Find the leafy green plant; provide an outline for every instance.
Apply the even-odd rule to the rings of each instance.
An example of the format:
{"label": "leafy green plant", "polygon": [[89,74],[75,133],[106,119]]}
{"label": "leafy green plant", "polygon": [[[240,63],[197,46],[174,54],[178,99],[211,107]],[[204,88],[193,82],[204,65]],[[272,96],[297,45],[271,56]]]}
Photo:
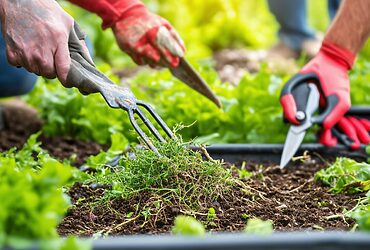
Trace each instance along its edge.
{"label": "leafy green plant", "polygon": [[40,147],[36,140],[38,135],[33,135],[19,152],[14,149],[0,154],[0,198],[1,202],[0,211],[0,248],[7,244],[16,247],[20,247],[31,243],[35,240],[39,240],[50,241],[58,238],[56,228],[70,204],[69,199],[63,192],[62,187],[71,183],[76,179],[76,173],[71,166],[59,162],[51,157],[44,151]]}
{"label": "leafy green plant", "polygon": [[369,191],[364,198],[359,201],[355,208],[348,212],[346,215],[355,219],[357,223],[360,230],[366,231],[370,232],[370,191]]}
{"label": "leafy green plant", "polygon": [[[146,100],[154,104],[160,114],[169,125],[173,126],[181,122],[185,125],[190,125],[179,131],[185,140],[190,140],[196,137],[201,136],[197,139],[207,138],[206,143],[230,143],[267,142],[271,143],[284,141],[288,125],[284,125],[282,121],[282,110],[278,103],[280,90],[284,83],[284,78],[276,76],[272,76],[270,71],[265,67],[258,74],[252,75],[247,74],[242,80],[238,86],[234,87],[228,84],[221,84],[215,71],[206,66],[199,69],[202,75],[220,97],[223,103],[223,110],[219,109],[212,103],[203,97],[197,97],[199,95],[179,81],[175,79],[166,71],[149,74],[143,72],[136,77],[133,81],[132,87],[134,91],[141,99]],[[191,97],[191,105],[188,103]]]}
{"label": "leafy green plant", "polygon": [[364,162],[360,163],[348,158],[337,158],[336,162],[327,168],[323,169],[316,173],[315,179],[320,181],[330,186],[333,193],[340,193],[344,192],[353,193],[368,191],[365,197],[359,199],[355,207],[348,211],[344,211],[342,215],[337,215],[334,217],[347,217],[355,219],[360,230],[370,231],[370,190],[370,169],[370,165]]}
{"label": "leafy green plant", "polygon": [[[288,79],[286,75],[281,76],[275,75],[265,66],[256,74],[246,74],[242,79],[239,85],[235,87],[226,83],[222,84],[219,79],[216,72],[207,63],[196,68],[220,97],[223,104],[223,109],[218,109],[214,104],[191,89],[172,76],[168,70],[158,71],[143,70],[137,76],[130,80],[130,86],[137,98],[151,103],[170,127],[175,127],[180,123],[185,126],[180,132],[184,140],[191,140],[197,137],[197,141],[208,144],[215,143],[280,143],[284,142],[288,126],[283,123],[282,114],[282,109],[278,103],[281,88]],[[97,94],[84,97],[75,89],[64,89],[58,82],[40,80],[33,92],[25,99],[31,104],[38,108],[42,117],[45,121],[44,132],[49,135],[66,135],[88,140],[93,140],[105,144],[110,143],[110,135],[116,133],[123,133],[130,142],[137,141],[137,136],[134,132],[126,114],[121,110],[110,109],[101,96]],[[370,101],[370,91],[362,91],[369,86],[364,86],[363,82],[367,82],[361,70],[361,62],[359,73],[352,72],[353,87],[351,92],[354,105]],[[109,66],[104,64],[98,67],[116,82],[119,80],[112,74]],[[304,140],[311,141],[316,140],[314,134],[316,129],[310,129]]]}
{"label": "leafy green plant", "polygon": [[370,101],[370,87],[367,83],[370,79],[370,74],[368,73],[370,69],[370,62],[366,59],[368,58],[364,57],[360,56],[358,60],[356,62],[354,70],[352,70],[349,77],[350,77],[351,85],[351,98],[352,104],[363,105],[369,105]]}
{"label": "leafy green plant", "polygon": [[198,221],[193,217],[181,215],[176,217],[174,225],[172,229],[172,233],[174,234],[178,234],[188,236],[204,236],[206,232],[204,227],[202,223]]}
{"label": "leafy green plant", "polygon": [[128,145],[128,141],[126,137],[120,133],[116,133],[111,135],[111,145],[108,151],[103,151],[98,154],[94,156],[90,156],[87,160],[85,164],[87,166],[90,168],[95,169],[98,171],[104,169],[100,166],[104,166],[105,164],[110,162],[120,155],[121,155]]}
{"label": "leafy green plant", "polygon": [[268,235],[273,233],[273,222],[270,220],[266,220],[266,221],[256,218],[252,219],[247,220],[247,224],[244,230],[244,232],[252,234],[264,235]]}
{"label": "leafy green plant", "polygon": [[[92,140],[104,144],[110,143],[111,134],[123,132],[134,141],[136,136],[131,133],[132,128],[124,111],[110,108],[99,94],[84,96],[75,89],[65,89],[58,81],[39,78],[37,85],[31,93],[25,97],[26,101],[37,108],[40,112],[42,118],[45,122],[43,129],[44,134],[51,136],[58,135],[70,136],[85,140]],[[112,74],[107,65],[102,65],[98,68],[105,73],[112,79],[118,81]]]}
{"label": "leafy green plant", "polygon": [[327,168],[319,171],[315,174],[315,179],[321,181],[325,184],[331,186],[331,191],[335,193],[346,192],[353,193],[366,191],[370,189],[370,165],[364,162],[362,163],[357,162],[354,160],[346,158],[337,158],[336,162]]}

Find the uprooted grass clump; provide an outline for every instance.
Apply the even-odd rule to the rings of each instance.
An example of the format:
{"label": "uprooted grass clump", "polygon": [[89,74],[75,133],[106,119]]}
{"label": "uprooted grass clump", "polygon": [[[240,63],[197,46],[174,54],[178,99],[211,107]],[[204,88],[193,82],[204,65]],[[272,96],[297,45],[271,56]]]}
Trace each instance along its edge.
{"label": "uprooted grass clump", "polygon": [[95,174],[90,181],[97,183],[111,185],[112,189],[105,192],[104,198],[109,200],[117,198],[129,199],[140,193],[150,193],[159,197],[172,205],[176,205],[185,209],[186,211],[208,209],[204,205],[214,201],[221,197],[230,190],[235,181],[233,178],[230,170],[223,167],[221,162],[208,158],[205,161],[201,153],[189,149],[188,144],[180,141],[170,141],[167,143],[157,144],[160,155],[152,151],[140,149],[140,148],[135,149],[120,160],[119,165],[111,169],[104,168],[104,174]]}
{"label": "uprooted grass clump", "polygon": [[[249,161],[233,166],[229,162],[224,164],[213,160],[206,156],[206,152],[199,153],[190,151],[183,142],[170,142],[164,145],[157,145],[162,156],[158,156],[149,150],[135,149],[133,156],[127,156],[121,160],[120,165],[112,169],[103,165],[98,165],[97,162],[108,162],[99,156],[88,162],[93,172],[88,182],[76,184],[68,191],[74,205],[58,228],[60,235],[68,235],[72,234],[81,236],[104,235],[142,234],[147,233],[152,234],[170,232],[174,224],[180,226],[175,232],[188,231],[189,222],[174,221],[181,215],[189,216],[196,219],[204,225],[206,231],[216,232],[223,231],[235,232],[243,230],[248,222],[250,227],[247,232],[260,231],[260,226],[253,224],[249,220],[257,218],[264,220],[272,220],[275,230],[312,230],[316,228],[333,229],[348,229],[355,221],[343,219],[342,212],[351,210],[355,205],[357,200],[362,194],[347,195],[341,194],[336,195],[328,193],[328,188],[314,182],[313,177],[316,171],[324,167],[326,163],[314,161],[308,165],[304,164],[282,170],[274,164],[259,165]],[[352,216],[358,220],[360,215],[366,223],[366,209]],[[334,177],[339,174],[329,174]]]}
{"label": "uprooted grass clump", "polygon": [[[155,144],[159,151],[160,156],[151,151],[138,148],[134,149],[119,161],[119,165],[113,168],[103,165],[95,165],[98,161],[102,162],[106,158],[110,158],[109,152],[96,157],[87,164],[95,163],[94,170],[89,179],[83,183],[78,183],[70,189],[69,193],[74,204],[60,226],[59,231],[60,235],[76,234],[85,236],[94,234],[109,235],[140,233],[158,233],[170,231],[177,215],[187,215],[196,217],[209,229],[222,229],[222,220],[217,216],[230,215],[218,209],[224,204],[230,204],[239,197],[242,189],[246,188],[243,182],[234,178],[230,169],[225,167],[222,162],[211,159],[205,150],[195,151],[189,149],[188,144],[181,141],[170,141],[165,144]],[[80,226],[76,232],[76,222]],[[213,211],[212,216],[209,216],[209,211]]]}

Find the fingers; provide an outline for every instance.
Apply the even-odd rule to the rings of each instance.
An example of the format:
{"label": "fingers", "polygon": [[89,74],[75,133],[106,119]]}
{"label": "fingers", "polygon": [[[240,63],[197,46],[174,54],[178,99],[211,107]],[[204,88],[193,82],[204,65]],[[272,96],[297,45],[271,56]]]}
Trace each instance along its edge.
{"label": "fingers", "polygon": [[69,87],[67,82],[67,78],[69,71],[71,63],[71,59],[70,57],[68,45],[67,43],[61,43],[57,49],[54,56],[54,60],[56,72],[56,74],[61,83],[66,87]]}
{"label": "fingers", "polygon": [[370,120],[363,118],[359,119],[359,120],[367,131],[370,132]]}
{"label": "fingers", "polygon": [[323,127],[326,129],[330,129],[331,128],[341,120],[349,109],[351,105],[349,94],[350,93],[341,93],[339,90],[337,94],[335,94],[339,97],[339,101],[336,105],[335,101],[337,101],[337,99],[333,99],[327,98],[327,100],[326,104],[329,108],[330,106],[334,107],[327,117],[325,119],[323,123]]}
{"label": "fingers", "polygon": [[10,65],[18,67],[18,66],[22,66],[20,58],[17,54],[17,53],[13,51],[10,47],[7,46],[6,55],[7,53],[7,59]]}
{"label": "fingers", "polygon": [[160,53],[159,53],[151,44],[147,43],[138,49],[140,56],[140,57],[145,58],[147,59],[148,63],[152,62],[152,63],[156,64],[160,61],[161,57]]}
{"label": "fingers", "polygon": [[356,131],[358,138],[361,143],[366,145],[370,143],[370,138],[368,130],[359,120],[354,117],[350,117],[352,116],[348,117],[349,122],[352,124]]}
{"label": "fingers", "polygon": [[167,27],[171,33],[173,37],[178,43],[180,45],[183,52],[183,54],[186,50],[185,45],[183,41],[177,31],[170,26],[171,27]]}
{"label": "fingers", "polygon": [[14,53],[11,48],[7,48],[7,54],[8,60],[11,65],[18,67],[22,67],[30,72],[35,74],[41,76],[51,79],[56,77],[56,73],[54,65],[54,61],[52,53],[50,52],[39,51],[35,50],[31,53],[26,54],[24,53]]}
{"label": "fingers", "polygon": [[176,68],[179,64],[180,62],[180,58],[175,56],[166,48],[160,47],[160,50],[162,57],[165,61],[164,64],[168,67]]}
{"label": "fingers", "polygon": [[280,98],[280,102],[283,108],[284,113],[284,117],[291,123],[297,125],[301,124],[300,123],[297,119],[296,117],[297,109],[296,103],[294,99],[294,96],[290,94],[286,95],[285,95]]}
{"label": "fingers", "polygon": [[31,71],[40,76],[46,77],[47,78],[52,79],[56,77],[56,70],[54,64],[54,60],[53,55],[50,51],[44,55],[40,53],[35,54],[33,58],[30,60],[31,62],[28,66],[31,70]]}
{"label": "fingers", "polygon": [[340,130],[341,131],[349,137],[353,142],[352,146],[351,144],[351,149],[356,149],[360,148],[361,144],[359,139],[357,133],[355,126],[351,123],[349,119],[345,117],[343,117],[338,123],[338,125],[337,125]]}
{"label": "fingers", "polygon": [[152,66],[177,67],[180,62],[180,58],[184,56],[185,48],[184,44],[180,37],[167,21],[156,15],[149,13],[146,20],[136,20],[133,18],[128,21],[122,22],[115,26],[114,31],[115,36],[120,48],[129,54],[136,63],[140,65],[145,64]]}
{"label": "fingers", "polygon": [[156,35],[158,29],[153,29],[148,31],[146,35],[136,43],[134,50],[127,51],[136,63],[140,65],[148,64],[152,67],[158,65],[166,67],[176,67],[179,63],[179,58],[171,54],[171,52],[166,48],[164,48],[155,43],[153,40]]}
{"label": "fingers", "polygon": [[[340,119],[336,126],[340,132],[346,135],[353,142],[350,147],[351,149],[355,150],[360,148],[362,144],[368,145],[370,142],[370,138],[369,134],[370,128],[366,126],[368,126],[370,122],[369,120],[362,118],[363,119],[358,119],[354,117],[348,116],[350,117],[344,117]],[[320,143],[321,143],[327,146],[334,146],[337,144],[337,140],[332,134],[330,129],[324,129],[320,136]]]}
{"label": "fingers", "polygon": [[155,40],[153,40],[153,36],[148,36],[151,37],[151,43],[156,45],[162,56],[171,67],[177,67],[179,63],[181,57],[185,56],[184,55],[184,47],[182,42],[183,41],[179,42],[179,37],[178,35],[174,35],[174,32],[171,32],[172,27],[168,25],[165,25],[160,27],[156,33]]}
{"label": "fingers", "polygon": [[145,65],[145,61],[144,63],[142,56],[140,54],[130,50],[126,49],[126,52],[132,59],[137,65]]}
{"label": "fingers", "polygon": [[332,134],[331,129],[323,129],[320,135],[320,143],[326,146],[330,147],[334,147],[337,143],[338,140]]}

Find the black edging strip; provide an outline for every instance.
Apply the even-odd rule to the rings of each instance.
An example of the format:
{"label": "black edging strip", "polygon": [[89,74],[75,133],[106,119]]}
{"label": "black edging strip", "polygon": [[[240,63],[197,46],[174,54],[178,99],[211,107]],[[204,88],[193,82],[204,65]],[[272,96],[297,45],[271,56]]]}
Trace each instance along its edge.
{"label": "black edging strip", "polygon": [[267,236],[261,236],[239,233],[225,233],[210,235],[203,237],[191,237],[164,235],[158,236],[140,235],[142,236],[127,236],[94,241],[93,245],[95,250],[116,250],[120,249],[129,250],[129,249],[136,250],[247,250],[313,250],[370,250],[370,234],[360,233],[330,232],[320,233],[322,232],[295,232],[293,233],[277,233]]}
{"label": "black edging strip", "polygon": [[[265,162],[270,162],[279,164],[284,145],[282,144],[218,144],[207,147],[207,150],[211,157],[215,159],[222,159],[227,162],[234,163],[248,160],[262,163]],[[302,144],[296,155],[303,155],[306,151],[314,157],[314,153],[319,155],[324,158],[345,157],[353,158],[366,161],[367,157],[365,146],[364,146],[359,150],[355,151],[351,151],[343,145],[339,145],[335,147],[329,148],[319,144]],[[195,146],[193,149],[197,149]]]}

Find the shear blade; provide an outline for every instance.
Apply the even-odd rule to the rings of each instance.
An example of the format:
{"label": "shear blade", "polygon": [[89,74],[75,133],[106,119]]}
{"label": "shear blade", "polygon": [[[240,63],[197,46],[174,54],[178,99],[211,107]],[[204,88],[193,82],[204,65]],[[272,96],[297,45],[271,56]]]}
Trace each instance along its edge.
{"label": "shear blade", "polygon": [[189,63],[185,58],[181,58],[179,66],[175,68],[171,68],[170,70],[173,75],[193,89],[200,93],[209,99],[213,102],[220,108],[221,104],[218,98],[209,87],[208,85],[195,70]]}
{"label": "shear blade", "polygon": [[285,142],[283,152],[280,163],[280,168],[284,168],[295,154],[300,146],[305,136],[306,132],[296,132],[295,129],[296,126],[291,126],[288,133],[287,138]]}

